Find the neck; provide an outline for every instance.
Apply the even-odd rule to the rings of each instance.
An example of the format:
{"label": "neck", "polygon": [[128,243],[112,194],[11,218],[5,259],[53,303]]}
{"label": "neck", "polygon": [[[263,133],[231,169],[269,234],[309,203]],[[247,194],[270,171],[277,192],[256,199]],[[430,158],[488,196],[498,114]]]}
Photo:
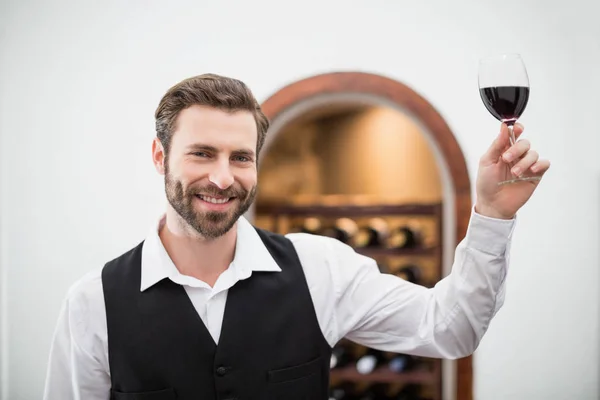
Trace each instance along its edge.
{"label": "neck", "polygon": [[166,219],[164,225],[160,228],[159,236],[169,256],[181,274],[194,277],[205,282],[212,287],[222,272],[228,268],[234,257],[237,234],[237,223],[224,235],[215,239],[209,239],[205,238],[188,225],[170,206],[166,213]]}

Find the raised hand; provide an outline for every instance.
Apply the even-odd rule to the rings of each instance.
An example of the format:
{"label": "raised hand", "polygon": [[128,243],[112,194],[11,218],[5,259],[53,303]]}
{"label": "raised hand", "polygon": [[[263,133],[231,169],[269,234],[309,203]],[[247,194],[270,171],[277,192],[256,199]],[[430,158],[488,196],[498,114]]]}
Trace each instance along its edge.
{"label": "raised hand", "polygon": [[511,219],[517,212],[529,199],[539,184],[541,180],[523,181],[501,185],[499,183],[511,177],[525,176],[543,176],[550,166],[550,161],[543,159],[539,159],[538,153],[532,149],[528,140],[524,139],[518,139],[524,129],[521,124],[514,124],[514,135],[517,140],[514,145],[510,146],[508,127],[502,123],[500,133],[488,150],[480,159],[476,187],[477,198],[475,208],[476,212],[492,218]]}

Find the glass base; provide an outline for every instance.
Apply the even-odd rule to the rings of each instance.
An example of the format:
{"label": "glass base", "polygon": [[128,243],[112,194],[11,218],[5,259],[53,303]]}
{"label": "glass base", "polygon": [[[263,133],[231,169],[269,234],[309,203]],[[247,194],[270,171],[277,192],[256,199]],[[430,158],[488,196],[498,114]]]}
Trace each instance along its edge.
{"label": "glass base", "polygon": [[532,182],[541,180],[541,177],[537,176],[528,176],[530,177],[525,177],[515,178],[504,181],[499,182],[498,185],[512,184],[515,183],[528,181]]}

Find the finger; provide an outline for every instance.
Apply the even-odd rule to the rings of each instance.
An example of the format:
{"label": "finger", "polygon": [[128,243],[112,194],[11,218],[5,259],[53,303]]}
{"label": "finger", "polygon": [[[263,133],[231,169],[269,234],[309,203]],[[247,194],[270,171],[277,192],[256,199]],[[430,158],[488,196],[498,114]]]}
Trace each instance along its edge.
{"label": "finger", "polygon": [[530,149],[530,143],[527,139],[522,139],[518,141],[506,151],[504,153],[502,156],[505,162],[511,162],[517,160],[525,155]]}
{"label": "finger", "polygon": [[522,124],[518,123],[516,123],[513,128],[513,133],[515,137],[515,140],[517,140],[524,130],[524,126]]}
{"label": "finger", "polygon": [[481,162],[486,165],[497,163],[500,158],[502,154],[507,148],[510,144],[510,143],[507,125],[503,123],[499,134],[488,149],[486,153],[481,157]]}
{"label": "finger", "polygon": [[526,172],[530,168],[538,161],[539,157],[538,152],[531,150],[526,153],[519,162],[518,162],[511,168],[511,172],[516,176],[521,176],[525,170]]}
{"label": "finger", "polygon": [[531,167],[531,171],[540,176],[544,174],[550,167],[550,161],[545,159],[541,159],[534,163]]}
{"label": "finger", "polygon": [[[513,126],[513,134],[515,138],[515,141],[520,137],[524,130],[524,126],[520,123],[515,123]],[[502,131],[503,127],[506,127],[508,133],[508,128],[505,123],[502,123],[501,125],[501,129]]]}

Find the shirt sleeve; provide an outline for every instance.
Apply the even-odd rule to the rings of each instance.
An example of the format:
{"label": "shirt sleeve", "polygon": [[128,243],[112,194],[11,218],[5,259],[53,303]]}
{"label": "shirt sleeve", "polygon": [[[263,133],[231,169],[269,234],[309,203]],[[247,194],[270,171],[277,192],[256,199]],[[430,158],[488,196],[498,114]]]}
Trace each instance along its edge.
{"label": "shirt sleeve", "polygon": [[110,378],[102,352],[102,346],[94,332],[94,323],[91,318],[101,319],[103,315],[96,315],[92,313],[95,306],[92,302],[97,301],[93,297],[99,288],[87,291],[94,282],[81,282],[72,288],[63,303],[53,337],[48,364],[43,400],[108,400],[110,396]]}
{"label": "shirt sleeve", "polygon": [[333,342],[345,337],[359,344],[382,350],[428,357],[455,359],[472,354],[478,346],[492,319],[504,302],[505,280],[508,267],[508,254],[515,220],[501,220],[484,217],[473,211],[466,236],[457,247],[451,272],[431,289],[413,284],[393,275],[380,273],[376,262],[371,258],[358,254],[350,247],[336,240],[324,238],[323,243],[327,269],[330,275],[331,303],[317,306],[333,309],[331,315],[322,325],[335,332],[325,332],[325,336],[334,337]]}

